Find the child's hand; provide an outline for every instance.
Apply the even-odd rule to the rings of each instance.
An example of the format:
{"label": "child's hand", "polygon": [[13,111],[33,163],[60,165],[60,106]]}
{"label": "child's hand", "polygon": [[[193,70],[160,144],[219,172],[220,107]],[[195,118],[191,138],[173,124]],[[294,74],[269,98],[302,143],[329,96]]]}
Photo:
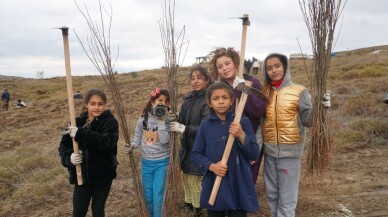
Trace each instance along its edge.
{"label": "child's hand", "polygon": [[241,127],[240,123],[232,122],[229,129],[229,133],[235,137],[238,138],[244,135],[245,134],[242,128]]}
{"label": "child's hand", "polygon": [[209,168],[209,170],[213,172],[215,175],[223,177],[223,175],[224,177],[227,171],[227,165],[221,164],[221,161],[217,162],[219,163],[212,163]]}

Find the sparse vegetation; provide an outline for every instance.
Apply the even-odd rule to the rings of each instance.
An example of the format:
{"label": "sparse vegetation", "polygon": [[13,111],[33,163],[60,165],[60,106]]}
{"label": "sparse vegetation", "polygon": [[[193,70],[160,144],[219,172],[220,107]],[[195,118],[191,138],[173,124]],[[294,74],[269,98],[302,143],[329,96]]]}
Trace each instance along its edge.
{"label": "sparse vegetation", "polygon": [[[387,185],[388,175],[387,161],[388,157],[388,105],[383,102],[384,93],[388,90],[388,53],[370,54],[373,50],[388,50],[388,45],[375,48],[360,49],[356,51],[340,52],[332,59],[327,86],[332,93],[332,106],[328,111],[330,134],[335,151],[331,168],[331,176],[321,181],[314,189],[306,182],[301,181],[297,211],[297,216],[305,217],[309,216],[342,216],[337,204],[343,204],[356,216],[388,216],[388,189]],[[0,77],[0,86],[11,90],[13,109],[0,112],[0,216],[22,217],[27,216],[71,216],[72,205],[71,200],[73,187],[68,183],[67,170],[61,166],[57,150],[59,145],[60,135],[69,119],[66,90],[66,80],[62,77],[46,79],[25,79],[4,77]],[[130,122],[133,127],[149,97],[150,91],[158,85],[166,87],[166,69],[159,69],[133,73],[119,74],[118,83],[125,104],[131,107]],[[106,210],[108,216],[118,217],[125,216],[135,216],[131,210],[136,209],[135,194],[130,190],[132,186],[129,169],[129,162],[123,151],[122,143],[120,139],[118,150],[118,177],[113,183],[111,194],[108,199]],[[83,77],[73,77],[74,90],[79,90],[83,93],[93,86],[107,90],[101,76],[85,76]],[[308,86],[303,61],[291,61],[291,70],[294,82]],[[261,211],[248,216],[270,217],[264,191],[262,173],[256,186],[260,197]],[[180,101],[183,95],[190,90],[186,72],[178,76],[178,82],[181,86],[177,97]],[[16,98],[26,99],[26,109],[15,109]],[[359,76],[342,76],[344,66],[348,69],[346,73],[358,71]],[[75,101],[76,115],[82,111],[82,101]],[[188,212],[182,208],[178,216],[191,216]],[[140,153],[136,151],[135,155],[138,160]],[[183,195],[179,199],[183,203]],[[113,108],[112,103],[107,106]]]}

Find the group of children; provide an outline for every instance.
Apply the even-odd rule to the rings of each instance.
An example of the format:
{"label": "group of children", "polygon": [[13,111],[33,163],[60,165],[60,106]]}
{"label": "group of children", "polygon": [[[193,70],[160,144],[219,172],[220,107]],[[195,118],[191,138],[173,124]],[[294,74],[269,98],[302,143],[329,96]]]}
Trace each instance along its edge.
{"label": "group of children", "polygon": [[[150,215],[157,217],[161,216],[166,177],[170,153],[169,141],[170,131],[182,134],[179,154],[183,185],[185,206],[192,208],[195,216],[201,216],[207,209],[207,216],[212,217],[224,216],[233,217],[245,217],[247,213],[260,209],[255,186],[260,164],[259,158],[260,152],[264,153],[264,181],[268,203],[273,216],[295,216],[297,201],[301,159],[305,137],[305,127],[309,127],[312,108],[309,92],[303,86],[292,83],[287,56],[278,53],[271,54],[264,60],[263,73],[263,86],[257,78],[246,76],[242,78],[238,77],[239,53],[232,48],[218,48],[210,53],[213,72],[217,81],[213,82],[206,68],[198,65],[192,68],[189,75],[192,91],[185,96],[178,116],[171,113],[160,115],[158,109],[162,107],[168,108],[170,100],[168,90],[157,88],[151,92],[149,100],[137,122],[132,142],[123,146],[126,154],[139,147],[141,151],[141,167],[142,185]],[[100,90],[92,89],[84,96],[85,110],[77,120],[77,126],[69,126],[61,141],[59,149],[62,165],[68,168],[70,175],[70,183],[74,185],[73,208],[73,216],[85,216],[91,199],[93,216],[104,216],[104,209],[113,179],[116,177],[118,128],[117,122],[109,110],[106,110],[106,95]],[[242,94],[235,86],[247,80],[252,81],[253,87],[263,92],[268,97],[268,101],[250,92],[240,122],[234,122],[235,105]],[[229,135],[236,137],[226,165],[221,162],[223,154]],[[222,179],[214,205],[208,203],[215,180],[219,175]],[[77,185],[75,167],[78,163],[82,165],[83,185]],[[72,139],[79,143],[80,155],[73,152]]]}

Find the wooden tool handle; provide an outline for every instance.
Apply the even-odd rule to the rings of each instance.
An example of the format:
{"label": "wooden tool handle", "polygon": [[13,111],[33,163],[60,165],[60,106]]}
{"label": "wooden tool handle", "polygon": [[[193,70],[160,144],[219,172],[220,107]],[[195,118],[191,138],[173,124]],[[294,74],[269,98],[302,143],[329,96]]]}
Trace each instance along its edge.
{"label": "wooden tool handle", "polygon": [[[247,99],[248,95],[246,91],[243,91],[243,92],[240,99],[237,110],[236,109],[235,115],[234,122],[240,122],[242,115]],[[221,161],[222,164],[226,165],[234,142],[235,138],[233,135],[229,134],[229,135],[225,149]],[[215,181],[213,187],[208,203],[213,206],[222,180],[222,176],[217,176]],[[251,87],[252,83],[251,81],[245,81],[245,85],[249,87]]]}
{"label": "wooden tool handle", "polygon": [[[66,71],[67,91],[69,108],[70,116],[70,120],[71,126],[76,126],[75,115],[74,103],[73,94],[73,89],[71,73],[70,62],[69,48],[68,33],[68,29],[67,27],[64,27],[60,28],[62,31],[64,47],[65,65]],[[78,185],[82,185],[83,183],[82,177],[81,166],[79,163],[76,167],[77,181]],[[78,143],[73,139],[72,138],[73,144],[73,152],[79,154],[79,150]]]}

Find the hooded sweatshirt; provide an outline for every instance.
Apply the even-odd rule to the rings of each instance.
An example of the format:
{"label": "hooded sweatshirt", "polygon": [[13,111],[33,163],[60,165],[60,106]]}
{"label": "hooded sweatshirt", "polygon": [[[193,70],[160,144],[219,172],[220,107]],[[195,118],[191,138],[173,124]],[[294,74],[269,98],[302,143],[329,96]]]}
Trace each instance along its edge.
{"label": "hooded sweatshirt", "polygon": [[[283,144],[280,142],[269,142],[263,141],[264,145],[264,152],[269,155],[276,158],[291,157],[299,158],[302,157],[305,140],[306,135],[305,128],[310,126],[311,112],[312,111],[311,98],[309,94],[307,89],[300,85],[297,86],[303,89],[300,94],[297,105],[297,129],[301,138],[300,142],[292,144]],[[279,87],[277,88],[271,85],[271,91],[279,91],[285,88],[290,88],[294,85],[291,80],[291,76],[289,64],[288,59],[285,55],[276,53],[272,53],[267,56],[264,61],[263,71],[262,69],[264,83],[271,83],[270,79],[267,75],[266,70],[266,62],[269,56],[276,54],[281,56],[287,63],[285,67],[285,72],[284,76],[283,81]],[[278,115],[279,110],[277,110],[277,106],[279,101],[289,100],[288,99],[282,98],[277,98],[275,104],[274,110],[269,111],[270,107],[267,107],[267,110],[259,127],[262,129],[266,118],[267,113],[271,112],[275,115]],[[263,140],[263,130],[258,130],[256,135],[257,135],[258,140]],[[282,130],[277,123],[275,126],[276,131]]]}

